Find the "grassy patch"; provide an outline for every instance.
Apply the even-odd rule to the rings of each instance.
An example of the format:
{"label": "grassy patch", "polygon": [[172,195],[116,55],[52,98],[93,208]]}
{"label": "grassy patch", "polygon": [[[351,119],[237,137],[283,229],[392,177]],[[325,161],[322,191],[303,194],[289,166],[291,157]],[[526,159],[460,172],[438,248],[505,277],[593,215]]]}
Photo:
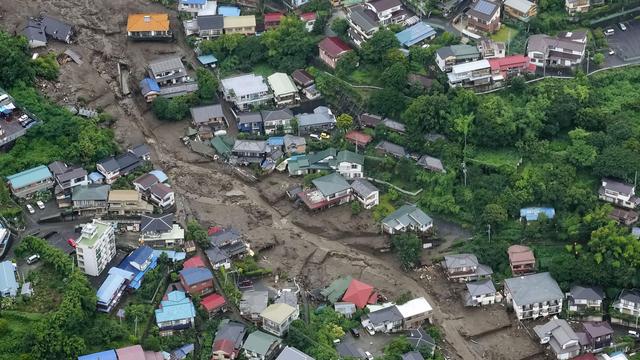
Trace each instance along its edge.
{"label": "grassy patch", "polygon": [[271,75],[275,72],[275,69],[268,65],[263,63],[264,64],[259,64],[254,67],[253,71],[255,74],[264,76],[265,78]]}
{"label": "grassy patch", "polygon": [[19,311],[5,310],[2,314],[2,319],[7,320],[7,323],[9,332],[26,333],[29,328],[31,328],[33,323],[41,319],[45,314],[23,312]]}
{"label": "grassy patch", "polygon": [[520,30],[507,26],[503,25],[499,31],[491,36],[491,39],[495,41],[508,43],[516,37],[519,31]]}
{"label": "grassy patch", "polygon": [[478,150],[467,159],[468,161],[486,165],[498,167],[505,166],[509,166],[516,167],[521,158],[521,156],[513,149],[499,149],[495,150],[491,149],[482,149]]}

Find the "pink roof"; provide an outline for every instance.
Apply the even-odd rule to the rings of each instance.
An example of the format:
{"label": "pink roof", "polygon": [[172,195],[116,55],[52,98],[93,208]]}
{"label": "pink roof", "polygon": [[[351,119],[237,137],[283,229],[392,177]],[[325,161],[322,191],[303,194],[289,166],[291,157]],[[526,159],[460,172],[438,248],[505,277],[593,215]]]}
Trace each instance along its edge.
{"label": "pink roof", "polygon": [[219,308],[224,305],[225,305],[226,301],[225,301],[224,297],[218,294],[210,294],[201,300],[201,304],[207,311],[211,311]]}
{"label": "pink roof", "polygon": [[134,345],[132,346],[126,347],[115,350],[119,360],[136,360],[145,359],[144,349],[139,345]]}
{"label": "pink roof", "polygon": [[342,299],[345,302],[350,302],[356,305],[356,307],[360,309],[364,308],[367,304],[370,298],[373,291],[373,287],[353,278]]}
{"label": "pink roof", "polygon": [[183,268],[191,268],[206,267],[202,259],[199,255],[196,255],[185,261],[183,265]]}
{"label": "pink roof", "polygon": [[575,360],[597,360],[597,357],[592,353],[585,353],[585,354],[578,356],[572,359]]}
{"label": "pink roof", "polygon": [[267,22],[277,22],[281,20],[284,15],[283,14],[278,12],[273,12],[275,13],[268,13],[264,14],[264,21]]}
{"label": "pink roof", "polygon": [[529,64],[529,58],[523,55],[510,55],[512,56],[507,56],[503,58],[499,58],[489,59],[489,62],[492,70],[501,69],[502,67],[517,66],[523,64]]}
{"label": "pink roof", "polygon": [[318,46],[330,56],[334,58],[345,52],[350,51],[351,49],[348,44],[347,44],[337,37],[327,37],[321,41]]}
{"label": "pink roof", "polygon": [[372,137],[369,135],[362,132],[353,130],[353,131],[348,132],[345,136],[346,139],[351,140],[354,142],[356,142],[360,145],[365,145],[372,141]]}
{"label": "pink roof", "polygon": [[234,351],[234,344],[231,340],[227,339],[220,339],[222,340],[215,341],[213,345],[213,352],[216,352],[221,351],[227,354],[232,354]]}
{"label": "pink roof", "polygon": [[210,236],[221,231],[222,229],[221,227],[217,226],[213,226],[208,229],[208,236]]}
{"label": "pink roof", "polygon": [[304,21],[311,21],[316,19],[316,13],[312,12],[308,12],[300,15],[300,19]]}
{"label": "pink roof", "polygon": [[165,360],[164,356],[159,352],[151,351],[144,351],[144,360]]}
{"label": "pink roof", "polygon": [[507,250],[510,262],[513,263],[522,263],[535,262],[535,258],[533,253],[529,247],[521,245],[512,245]]}

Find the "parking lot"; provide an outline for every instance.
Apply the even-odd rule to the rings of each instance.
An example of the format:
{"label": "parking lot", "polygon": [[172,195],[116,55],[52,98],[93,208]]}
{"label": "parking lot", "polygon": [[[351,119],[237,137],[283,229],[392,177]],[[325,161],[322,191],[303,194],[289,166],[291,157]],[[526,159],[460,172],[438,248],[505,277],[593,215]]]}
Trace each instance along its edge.
{"label": "parking lot", "polygon": [[626,63],[640,61],[640,22],[636,20],[624,22],[623,23],[626,27],[626,31],[622,31],[618,24],[613,24],[605,28],[606,29],[612,28],[616,32],[612,35],[607,37],[609,48],[615,51],[615,55],[606,55],[606,66],[614,66]]}
{"label": "parking lot", "polygon": [[346,333],[344,337],[340,341],[353,344],[358,348],[370,352],[373,356],[377,358],[382,356],[385,347],[396,337],[403,335],[403,333],[397,334],[393,334],[377,333],[372,336],[366,330],[361,327],[358,328],[360,336],[356,338],[350,333]]}

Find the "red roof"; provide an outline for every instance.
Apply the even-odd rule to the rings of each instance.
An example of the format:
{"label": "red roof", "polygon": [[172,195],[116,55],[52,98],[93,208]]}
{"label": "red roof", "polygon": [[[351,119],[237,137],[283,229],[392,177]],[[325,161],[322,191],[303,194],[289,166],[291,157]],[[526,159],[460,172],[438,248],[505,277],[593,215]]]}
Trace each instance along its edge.
{"label": "red roof", "polygon": [[264,22],[279,22],[282,18],[284,16],[283,14],[278,12],[273,12],[275,13],[268,13],[264,14]]}
{"label": "red roof", "polygon": [[223,296],[214,293],[207,296],[201,300],[201,305],[209,312],[217,309],[225,305],[227,303],[226,302]]}
{"label": "red roof", "polygon": [[356,143],[359,145],[365,145],[372,141],[372,137],[369,135],[362,132],[353,130],[353,131],[348,132],[345,136],[346,139],[352,141],[350,142]]}
{"label": "red roof", "polygon": [[316,19],[316,13],[314,12],[308,12],[300,15],[300,19],[306,22],[307,21],[311,21]]}
{"label": "red roof", "polygon": [[189,268],[193,268],[206,267],[201,257],[197,255],[193,257],[192,257],[184,262],[183,267],[185,269]]}
{"label": "red roof", "polygon": [[221,351],[227,354],[232,354],[234,351],[234,344],[231,340],[227,339],[220,339],[222,340],[215,341],[213,345],[213,352]]}
{"label": "red roof", "polygon": [[221,227],[217,226],[213,226],[208,229],[208,236],[210,236],[221,231],[222,229]]}
{"label": "red roof", "polygon": [[367,304],[373,292],[373,287],[353,278],[342,299],[345,302],[350,302],[356,305],[356,307],[360,309],[364,308]]}
{"label": "red roof", "polygon": [[327,37],[320,42],[318,46],[321,49],[333,58],[337,57],[341,54],[345,52],[350,51],[351,49],[348,44],[347,44],[337,37]]}
{"label": "red roof", "polygon": [[523,55],[510,55],[512,56],[507,56],[503,58],[499,58],[489,59],[489,62],[492,70],[500,69],[504,67],[517,66],[525,64],[528,66],[529,58]]}
{"label": "red roof", "polygon": [[376,304],[378,299],[378,293],[376,292],[372,292],[372,293],[368,300],[368,304]]}
{"label": "red roof", "polygon": [[597,357],[592,353],[585,353],[585,354],[578,356],[572,359],[575,360],[597,360]]}

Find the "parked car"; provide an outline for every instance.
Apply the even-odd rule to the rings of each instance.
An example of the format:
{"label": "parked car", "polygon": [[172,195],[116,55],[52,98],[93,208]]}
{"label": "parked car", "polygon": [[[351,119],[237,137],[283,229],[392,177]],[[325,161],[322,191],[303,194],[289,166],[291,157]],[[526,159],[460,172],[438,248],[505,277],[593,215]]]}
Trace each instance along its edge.
{"label": "parked car", "polygon": [[40,259],[40,256],[37,254],[35,254],[30,256],[26,259],[26,263],[30,265],[36,262]]}
{"label": "parked car", "polygon": [[308,136],[316,140],[320,140],[320,136],[316,134],[311,134]]}
{"label": "parked car", "polygon": [[368,326],[365,328],[368,333],[372,336],[375,335],[375,331],[372,326]]}
{"label": "parked car", "polygon": [[365,351],[365,355],[367,359],[368,360],[374,360],[374,358],[372,354],[368,351]]}
{"label": "parked car", "polygon": [[629,330],[628,333],[630,335],[637,338],[640,337],[640,335],[637,331],[631,330]]}
{"label": "parked car", "polygon": [[357,338],[360,337],[360,333],[358,329],[356,328],[352,328],[351,327],[350,332],[353,336]]}
{"label": "parked car", "polygon": [[619,26],[622,31],[626,31],[627,29],[626,25],[622,23],[619,23]]}
{"label": "parked car", "polygon": [[75,249],[77,246],[77,245],[74,239],[70,238],[67,241],[68,245],[72,246],[71,247]]}
{"label": "parked car", "polygon": [[608,54],[611,55],[615,55],[615,51],[613,49],[609,49]]}
{"label": "parked car", "polygon": [[609,36],[614,35],[615,32],[613,28],[609,28],[604,31],[604,35]]}
{"label": "parked car", "polygon": [[330,139],[331,136],[328,134],[324,132],[323,131],[320,135],[320,138],[324,140]]}
{"label": "parked car", "polygon": [[45,208],[45,206],[43,202],[39,200],[39,201],[36,202],[36,203],[38,207],[38,208],[43,209]]}
{"label": "parked car", "polygon": [[30,214],[34,214],[35,212],[34,208],[29,204],[27,204],[26,207],[28,211]]}

